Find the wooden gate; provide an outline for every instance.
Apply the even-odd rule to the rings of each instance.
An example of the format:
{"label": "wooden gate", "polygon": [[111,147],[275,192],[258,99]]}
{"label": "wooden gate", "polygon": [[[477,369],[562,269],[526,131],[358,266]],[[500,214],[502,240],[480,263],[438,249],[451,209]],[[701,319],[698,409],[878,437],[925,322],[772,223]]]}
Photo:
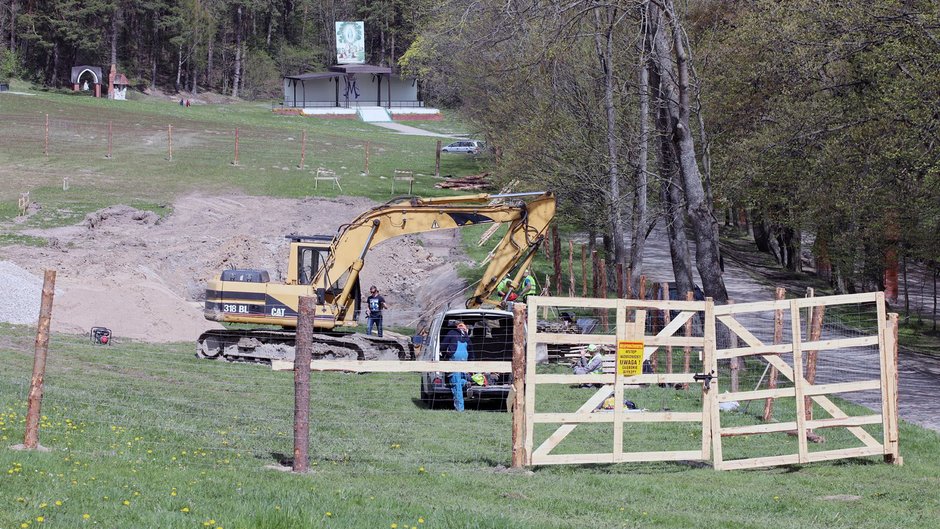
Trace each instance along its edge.
{"label": "wooden gate", "polygon": [[[717,410],[716,394],[706,373],[658,373],[622,376],[615,372],[581,375],[572,375],[569,368],[557,368],[552,372],[538,372],[537,354],[543,344],[570,346],[592,344],[615,347],[622,341],[643,341],[645,359],[661,348],[671,355],[673,348],[698,351],[700,360],[695,363],[709,372],[714,370],[714,327],[712,302],[623,300],[532,296],[528,298],[528,313],[525,388],[525,454],[528,465],[688,460],[693,461],[709,460],[711,451],[710,425],[712,413],[703,410]],[[665,425],[685,422],[698,436],[697,444],[668,450],[627,450],[625,444],[633,449],[635,437],[623,427],[640,423]],[[629,410],[624,403],[624,389],[642,385],[671,388],[690,389],[686,395],[695,395],[697,409],[685,411],[661,410]],[[547,309],[569,311],[569,319],[590,315],[600,322],[600,329],[592,334],[570,334],[562,332],[539,332],[537,321],[539,314]],[[542,403],[538,396],[554,385],[575,385],[578,392],[586,384],[596,390],[575,410],[545,412],[535,409]],[[612,424],[612,433],[607,427],[598,437],[613,434],[605,444],[610,451],[568,449],[557,453],[560,444],[580,427]],[[654,312],[668,314],[661,325],[654,325],[647,316]],[[537,424],[558,425],[549,435],[536,431]],[[612,410],[605,412],[598,408],[613,394]],[[575,407],[580,399],[565,403]],[[615,325],[603,325],[612,318]]]}
{"label": "wooden gate", "polygon": [[[902,463],[898,451],[896,335],[896,315],[887,316],[883,292],[865,294],[823,297],[718,306],[714,308],[719,330],[728,340],[715,351],[716,361],[722,369],[726,363],[750,360],[757,365],[768,364],[769,377],[763,378],[753,390],[720,393],[714,403],[712,435],[713,443],[713,464],[716,469],[738,469],[811,462],[862,456],[884,455],[887,462]],[[761,454],[756,442],[742,443],[738,450],[744,456],[726,460],[725,443],[739,437],[776,433],[776,447],[776,454]],[[761,401],[759,408],[764,408],[763,419],[740,414],[728,417],[739,424],[724,426],[716,406]],[[835,394],[852,394],[864,399],[869,407],[880,407],[881,413],[829,398]],[[834,432],[828,429],[843,429],[841,442],[828,442],[815,431]],[[796,453],[781,453],[793,450],[785,439],[796,437]],[[775,403],[780,409],[775,417],[771,412]],[[773,380],[776,374],[782,376],[780,385]],[[744,347],[736,347],[739,340],[744,342]],[[855,415],[844,411],[850,407]]]}

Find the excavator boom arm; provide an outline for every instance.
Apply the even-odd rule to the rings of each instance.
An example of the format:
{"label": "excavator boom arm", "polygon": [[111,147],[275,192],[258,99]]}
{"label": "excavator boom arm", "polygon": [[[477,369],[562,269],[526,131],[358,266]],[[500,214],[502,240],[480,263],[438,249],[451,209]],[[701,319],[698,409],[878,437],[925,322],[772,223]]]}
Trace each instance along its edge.
{"label": "excavator boom arm", "polygon": [[440,199],[412,199],[389,203],[366,212],[348,224],[341,227],[331,246],[328,260],[318,272],[312,283],[314,287],[328,288],[333,281],[349,272],[343,290],[335,300],[337,319],[342,319],[351,301],[350,297],[367,253],[374,246],[388,239],[405,235],[491,223],[510,223],[509,230],[493,252],[493,256],[468,306],[477,306],[493,292],[501,279],[524,257],[528,257],[543,239],[548,226],[555,213],[555,199],[552,193],[532,193],[538,197],[527,202],[490,205],[484,203],[498,197],[482,194]]}

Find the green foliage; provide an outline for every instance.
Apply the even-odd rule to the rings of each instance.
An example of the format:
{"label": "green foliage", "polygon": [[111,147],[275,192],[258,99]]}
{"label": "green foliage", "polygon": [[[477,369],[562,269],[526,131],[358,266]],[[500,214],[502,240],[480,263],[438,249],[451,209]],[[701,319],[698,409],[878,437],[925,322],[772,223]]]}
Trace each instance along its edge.
{"label": "green foliage", "polygon": [[8,82],[9,80],[18,76],[19,68],[19,59],[17,55],[14,51],[4,48],[0,48],[0,81],[4,82]]}
{"label": "green foliage", "polygon": [[277,64],[264,50],[252,50],[246,54],[246,71],[243,83],[243,97],[250,99],[274,99],[281,97],[282,83],[282,78]]}

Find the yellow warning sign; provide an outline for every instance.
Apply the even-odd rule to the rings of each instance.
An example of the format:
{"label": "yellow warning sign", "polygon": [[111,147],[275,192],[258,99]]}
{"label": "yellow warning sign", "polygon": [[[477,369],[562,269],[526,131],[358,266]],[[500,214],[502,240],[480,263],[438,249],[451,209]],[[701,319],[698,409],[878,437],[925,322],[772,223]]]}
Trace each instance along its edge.
{"label": "yellow warning sign", "polygon": [[642,374],[642,367],[644,352],[644,345],[642,341],[618,341],[617,354],[617,376],[632,376]]}

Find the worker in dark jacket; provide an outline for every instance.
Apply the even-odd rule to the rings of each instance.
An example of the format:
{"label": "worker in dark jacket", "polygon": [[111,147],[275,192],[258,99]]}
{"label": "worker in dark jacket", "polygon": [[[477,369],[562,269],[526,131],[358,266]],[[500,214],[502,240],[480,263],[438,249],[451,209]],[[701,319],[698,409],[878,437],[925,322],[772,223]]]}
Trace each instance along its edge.
{"label": "worker in dark jacket", "polygon": [[[458,321],[455,328],[448,332],[444,339],[442,350],[445,356],[444,360],[455,361],[468,361],[471,354],[471,344],[467,326],[464,322]],[[466,380],[466,374],[462,372],[452,372],[449,377],[454,400],[454,406],[457,411],[464,412],[464,396],[463,392]]]}

